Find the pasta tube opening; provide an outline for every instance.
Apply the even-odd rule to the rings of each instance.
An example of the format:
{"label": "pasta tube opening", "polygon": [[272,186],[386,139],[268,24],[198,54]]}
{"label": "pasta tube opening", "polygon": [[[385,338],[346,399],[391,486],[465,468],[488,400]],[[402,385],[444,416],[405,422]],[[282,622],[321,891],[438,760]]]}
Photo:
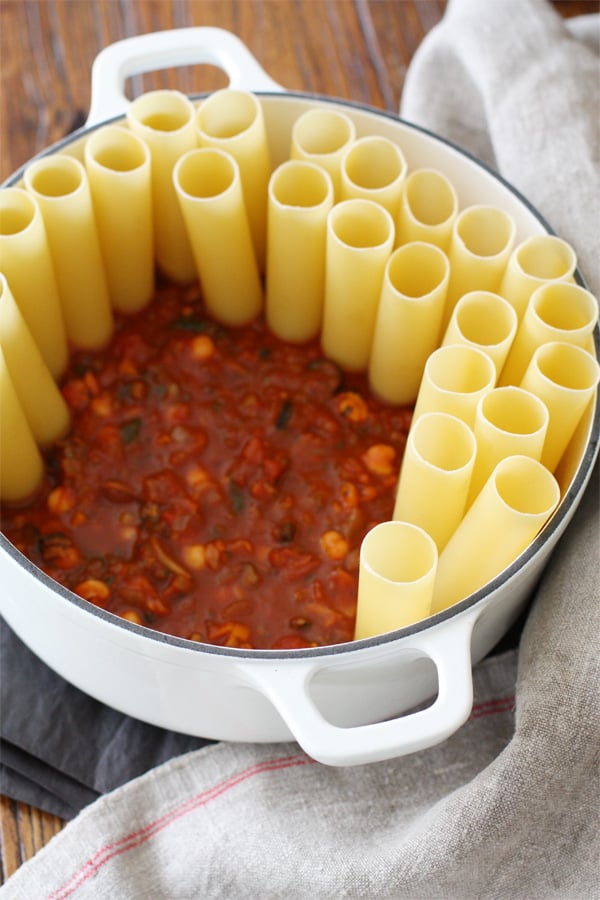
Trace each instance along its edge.
{"label": "pasta tube opening", "polygon": [[550,281],[569,281],[574,273],[577,261],[574,250],[566,241],[553,235],[546,234],[530,237],[517,246],[511,254],[498,291],[513,305],[520,320],[523,316],[532,293],[539,286]]}
{"label": "pasta tube opening", "polygon": [[396,245],[419,240],[432,242],[443,249],[447,248],[451,235],[451,230],[459,208],[458,198],[453,185],[445,175],[434,169],[418,169],[407,175],[400,204],[397,222]]}
{"label": "pasta tube opening", "polygon": [[486,291],[471,291],[460,298],[454,309],[443,338],[442,345],[462,343],[480,348],[492,358],[498,375],[502,370],[514,340],[518,324],[517,316],[512,306],[502,296]]}
{"label": "pasta tube opening", "polygon": [[471,428],[474,423],[477,404],[482,397],[495,387],[496,375],[494,364],[489,356],[478,348],[455,344],[438,348],[428,357],[413,414],[413,421],[426,412],[440,411],[462,418]]}

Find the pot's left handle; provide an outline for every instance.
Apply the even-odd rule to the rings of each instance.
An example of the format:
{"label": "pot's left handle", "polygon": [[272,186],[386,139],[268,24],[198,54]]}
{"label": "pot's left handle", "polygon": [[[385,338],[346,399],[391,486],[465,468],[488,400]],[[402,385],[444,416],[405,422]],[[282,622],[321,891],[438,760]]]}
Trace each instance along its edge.
{"label": "pot's left handle", "polygon": [[242,41],[234,34],[224,29],[212,27],[192,27],[139,35],[116,42],[103,49],[94,60],[91,73],[91,104],[86,126],[90,126],[125,112],[129,104],[124,92],[126,79],[135,75],[166,68],[200,64],[214,65],[222,69],[228,77],[230,87],[254,91],[280,92],[284,89],[268,76]]}

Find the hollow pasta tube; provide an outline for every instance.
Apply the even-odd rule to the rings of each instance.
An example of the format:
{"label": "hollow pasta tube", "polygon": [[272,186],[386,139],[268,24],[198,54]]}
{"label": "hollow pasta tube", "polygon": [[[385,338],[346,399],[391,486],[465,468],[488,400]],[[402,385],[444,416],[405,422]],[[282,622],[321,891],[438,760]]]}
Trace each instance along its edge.
{"label": "hollow pasta tube", "polygon": [[194,125],[195,109],[188,97],[178,91],[168,90],[148,91],[134,100],[127,110],[127,121],[133,132],[143,139],[148,146],[151,154],[153,219],[154,223],[154,249],[156,263],[161,272],[174,282],[181,284],[191,283],[196,277],[196,269],[190,243],[174,188],[172,176],[175,163],[183,154],[197,147],[197,138]]}
{"label": "hollow pasta tube", "polygon": [[248,324],[260,313],[263,304],[262,289],[245,206],[238,164],[229,154],[217,149],[201,148],[187,152],[176,164],[173,175],[178,198],[190,238],[207,308],[219,322],[233,326]]}
{"label": "hollow pasta tube", "polygon": [[590,292],[576,284],[563,282],[552,282],[536,288],[530,298],[499,380],[499,384],[516,384],[520,382],[536,348],[542,344],[557,341],[572,343],[585,348],[598,320],[598,305],[594,297]]}
{"label": "hollow pasta tube", "polygon": [[459,210],[458,198],[453,185],[444,174],[434,169],[423,168],[412,171],[406,178],[396,221],[396,246],[415,241],[423,241],[437,245],[446,251],[450,242],[453,225]]}
{"label": "hollow pasta tube", "polygon": [[516,314],[512,306],[498,294],[487,291],[472,291],[460,297],[453,311],[442,340],[442,346],[450,344],[463,344],[477,347],[489,355],[493,362],[498,376],[502,370],[515,338],[518,323]]}
{"label": "hollow pasta tube", "polygon": [[326,170],[332,179],[335,201],[340,200],[341,186],[340,166],[343,155],[356,138],[356,129],[353,121],[342,112],[324,108],[313,108],[301,114],[294,123],[291,135],[290,158],[294,160],[302,160],[318,164]]}
{"label": "hollow pasta tube", "polygon": [[0,500],[7,502],[19,502],[29,499],[38,488],[42,480],[44,468],[41,454],[17,395],[1,345],[0,348]]}
{"label": "hollow pasta tube", "polygon": [[534,394],[515,386],[497,387],[481,398],[477,407],[474,428],[477,450],[467,504],[472,503],[500,460],[511,455],[524,455],[540,461],[549,421],[549,414],[546,405]]}
{"label": "hollow pasta tube", "polygon": [[65,435],[70,425],[70,417],[67,405],[18,307],[5,277],[0,273],[0,344],[14,387],[35,439],[40,446],[47,446]]}
{"label": "hollow pasta tube", "polygon": [[320,330],[323,311],[325,280],[325,257],[327,217],[333,205],[333,188],[330,177],[321,167],[302,161],[290,160],[280,165],[272,175],[269,185],[266,299],[265,311],[268,328],[281,339],[292,342],[302,342],[316,337]]}
{"label": "hollow pasta tube", "polygon": [[148,304],[154,292],[154,261],[151,166],[150,152],[144,141],[130,130],[116,125],[107,125],[93,132],[87,140],[84,149],[84,159],[90,186],[111,301],[114,308],[125,313],[135,313]]}
{"label": "hollow pasta tube", "polygon": [[403,627],[427,617],[430,613],[438,555],[435,543],[427,533],[415,525],[397,521],[389,521],[378,524],[369,531],[363,540],[360,553],[357,611],[354,640],[367,638]]}
{"label": "hollow pasta tube", "polygon": [[449,275],[449,262],[443,251],[435,245],[419,242],[412,242],[394,250],[386,265],[377,312],[369,365],[369,379],[372,390],[386,402],[397,404],[415,403],[425,364],[429,356],[438,347]]}
{"label": "hollow pasta tube", "polygon": [[260,270],[264,272],[266,247],[267,205],[268,184],[272,169],[262,106],[258,98],[251,92],[227,88],[213,93],[200,104],[196,116],[195,123],[199,146],[220,149],[227,152],[236,159],[240,170],[243,193],[255,250]]}
{"label": "hollow pasta tube", "polygon": [[473,432],[462,420],[445,413],[428,413],[419,417],[409,431],[400,473],[393,515],[393,519],[412,523],[421,527],[434,539],[440,553],[456,529],[464,514],[476,452],[476,444]]}
{"label": "hollow pasta tube", "polygon": [[521,387],[532,392],[544,402],[549,412],[549,423],[541,461],[550,471],[554,472],[596,390],[600,376],[600,368],[595,357],[581,347],[563,342],[552,342],[543,345],[535,351],[521,382]]}
{"label": "hollow pasta tube", "polygon": [[0,270],[6,277],[23,316],[52,375],[56,380],[63,374],[68,364],[68,352],[67,339],[60,298],[42,214],[34,197],[22,188],[8,188],[0,191]]}
{"label": "hollow pasta tube", "polygon": [[488,355],[478,348],[464,345],[449,345],[439,348],[432,353],[426,363],[413,414],[413,423],[425,412],[444,412],[462,419],[470,428],[474,426],[477,404],[483,396],[495,387],[496,374],[494,364]]}
{"label": "hollow pasta tube", "polygon": [[500,461],[439,557],[432,607],[433,615],[469,596],[497,576],[523,552],[543,527],[555,509],[560,499],[560,490],[554,477],[541,463],[526,456],[514,455]]}
{"label": "hollow pasta tube", "polygon": [[359,139],[349,146],[341,160],[340,171],[340,200],[359,198],[374,200],[386,208],[395,222],[397,218],[407,171],[407,163],[399,146],[389,139],[381,136],[371,135]]}
{"label": "hollow pasta tube", "polygon": [[572,278],[577,262],[574,250],[566,241],[554,235],[531,236],[515,247],[510,256],[498,290],[513,306],[520,321],[524,313],[529,300],[534,290],[541,285],[551,281],[568,281]]}
{"label": "hollow pasta tube", "polygon": [[326,244],[326,269],[323,323],[321,339],[324,353],[343,368],[356,371],[366,370],[368,366],[379,298],[385,267],[393,247],[394,231],[393,221],[387,210],[370,200],[353,199],[337,203],[329,213]]}
{"label": "hollow pasta tube", "polygon": [[113,333],[113,318],[89,184],[83,164],[73,157],[62,154],[54,154],[32,162],[24,172],[25,187],[35,198],[40,207],[44,220],[51,254],[56,274],[67,336],[75,346],[87,349],[97,349],[106,345]]}

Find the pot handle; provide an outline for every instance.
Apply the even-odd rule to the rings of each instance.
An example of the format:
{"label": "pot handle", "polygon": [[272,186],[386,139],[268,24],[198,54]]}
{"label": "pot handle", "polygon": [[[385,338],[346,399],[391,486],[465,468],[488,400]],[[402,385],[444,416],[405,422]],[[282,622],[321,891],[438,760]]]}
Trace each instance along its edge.
{"label": "pot handle", "polygon": [[271,701],[299,744],[310,757],[326,765],[343,766],[370,763],[405,755],[422,750],[444,741],[466,721],[472,709],[473,691],[471,656],[471,634],[476,615],[455,619],[416,635],[405,647],[422,650],[435,663],[438,674],[438,695],[433,704],[425,709],[389,720],[351,727],[339,727],[328,722],[319,711],[310,694],[310,681],[322,666],[312,661],[303,666],[283,666],[256,667],[251,674],[262,692]]}
{"label": "pot handle", "polygon": [[283,91],[282,87],[269,77],[242,41],[234,34],[224,29],[213,27],[191,27],[139,35],[118,41],[101,50],[93,62],[91,74],[91,101],[86,126],[91,126],[125,112],[129,104],[124,92],[125,80],[134,75],[176,66],[203,64],[217,65],[229,77],[230,87],[255,91]]}

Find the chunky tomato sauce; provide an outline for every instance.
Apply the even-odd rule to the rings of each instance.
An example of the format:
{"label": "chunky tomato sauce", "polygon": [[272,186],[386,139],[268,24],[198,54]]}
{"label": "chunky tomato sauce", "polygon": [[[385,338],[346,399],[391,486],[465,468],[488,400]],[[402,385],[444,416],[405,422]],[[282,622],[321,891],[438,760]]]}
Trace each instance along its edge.
{"label": "chunky tomato sauce", "polygon": [[198,290],[161,285],[151,306],[135,317],[118,317],[116,336],[101,353],[74,352],[61,388],[74,416],[71,434],[46,452],[46,480],[37,498],[25,507],[2,508],[2,531],[27,557],[54,579],[95,604],[129,620],[166,633],[213,644],[247,648],[301,648],[353,640],[360,542],[373,524],[391,518],[398,472],[412,410],[383,405],[370,395],[365,376],[345,374],[324,357],[317,341],[301,346],[288,345],[270,334],[261,319],[245,329],[226,329],[207,318]]}

